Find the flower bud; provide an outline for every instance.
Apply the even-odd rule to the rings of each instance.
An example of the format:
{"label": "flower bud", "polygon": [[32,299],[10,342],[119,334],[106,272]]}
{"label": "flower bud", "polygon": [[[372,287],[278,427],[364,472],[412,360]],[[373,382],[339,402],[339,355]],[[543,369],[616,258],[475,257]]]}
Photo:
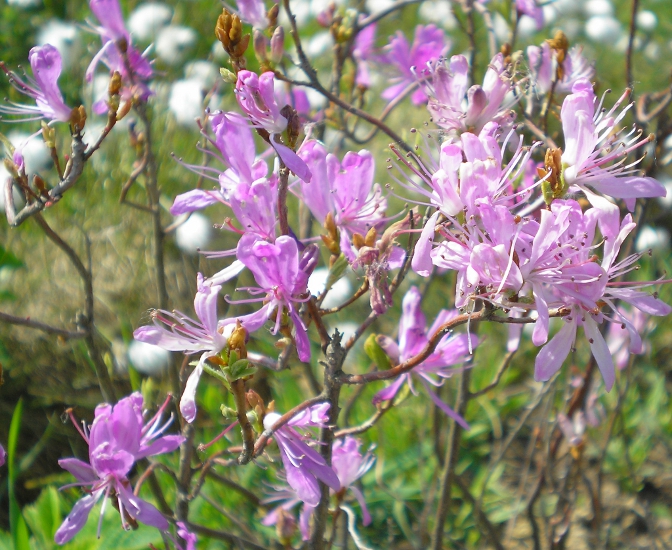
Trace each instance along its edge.
{"label": "flower bud", "polygon": [[267,61],[267,52],[269,43],[267,37],[261,32],[255,28],[253,36],[253,46],[255,55],[260,63]]}
{"label": "flower bud", "polygon": [[282,26],[278,26],[273,33],[270,42],[270,60],[274,63],[278,63],[281,61],[284,54],[284,30]]}
{"label": "flower bud", "polygon": [[279,4],[275,4],[268,10],[267,15],[267,17],[269,21],[269,27],[272,28],[276,26],[277,24],[277,20],[279,13]]}

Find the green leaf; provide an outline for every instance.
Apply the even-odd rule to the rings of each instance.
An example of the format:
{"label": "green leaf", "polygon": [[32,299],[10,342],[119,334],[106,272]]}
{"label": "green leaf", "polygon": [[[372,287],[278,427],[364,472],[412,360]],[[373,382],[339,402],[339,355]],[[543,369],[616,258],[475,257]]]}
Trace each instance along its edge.
{"label": "green leaf", "polygon": [[245,359],[240,359],[229,366],[229,376],[231,381],[241,379],[244,375],[242,373],[248,369],[249,364],[249,360]]}
{"label": "green leaf", "polygon": [[15,485],[17,474],[16,450],[17,446],[23,409],[23,401],[21,397],[15,407],[10,426],[8,440],[7,456],[8,466],[9,507],[10,517],[10,530],[15,550],[30,550],[28,529],[16,499],[15,490]]}
{"label": "green leaf", "polygon": [[379,370],[386,370],[392,367],[388,355],[386,354],[378,343],[376,334],[371,334],[364,343],[364,350],[367,355],[377,366]]}
{"label": "green leaf", "polygon": [[60,498],[57,490],[53,486],[42,491],[37,501],[33,504],[24,507],[23,514],[28,525],[34,537],[39,544],[38,548],[51,549],[56,547],[53,538],[61,522],[61,513]]}

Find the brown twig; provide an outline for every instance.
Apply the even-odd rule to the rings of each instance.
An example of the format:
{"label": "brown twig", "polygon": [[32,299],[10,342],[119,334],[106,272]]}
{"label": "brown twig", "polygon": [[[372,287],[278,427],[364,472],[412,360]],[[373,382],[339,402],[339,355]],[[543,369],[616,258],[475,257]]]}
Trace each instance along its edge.
{"label": "brown twig", "polygon": [[633,89],[632,55],[634,48],[634,42],[637,26],[636,18],[639,4],[639,0],[632,0],[632,5],[629,30],[628,44],[625,57],[626,87]]}
{"label": "brown twig", "polygon": [[86,332],[80,331],[70,331],[62,329],[37,321],[30,319],[30,317],[18,317],[0,311],[0,321],[15,325],[24,326],[45,332],[49,334],[53,334],[66,339],[74,339],[86,337]]}
{"label": "brown twig", "polygon": [[243,450],[238,459],[238,463],[242,465],[248,463],[252,458],[254,451],[254,431],[250,422],[247,416],[247,402],[245,394],[245,382],[241,378],[230,383],[236,407],[236,413],[243,437]]}

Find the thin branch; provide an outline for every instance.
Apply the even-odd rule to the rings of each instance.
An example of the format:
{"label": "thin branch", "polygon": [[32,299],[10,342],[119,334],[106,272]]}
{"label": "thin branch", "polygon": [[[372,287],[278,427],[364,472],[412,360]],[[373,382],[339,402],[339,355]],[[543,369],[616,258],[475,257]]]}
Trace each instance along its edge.
{"label": "thin branch", "polygon": [[634,82],[633,83],[632,60],[632,56],[634,48],[634,42],[637,26],[636,18],[639,4],[639,0],[633,0],[632,5],[629,30],[629,35],[628,44],[626,52],[626,64],[625,69],[626,75],[626,86],[632,89]]}
{"label": "thin branch", "polygon": [[362,21],[360,23],[357,27],[358,31],[370,25],[375,23],[394,12],[403,8],[410,5],[422,2],[424,0],[407,0],[403,1],[396,2],[387,8],[375,14],[370,15]]}
{"label": "thin branch", "polygon": [[243,440],[243,451],[238,459],[239,464],[247,464],[252,458],[254,450],[254,431],[247,415],[247,402],[245,394],[245,382],[241,378],[230,383],[236,407],[237,418],[241,429]]}
{"label": "thin branch", "polygon": [[512,351],[507,352],[497,372],[493,381],[488,385],[482,389],[472,393],[470,391],[469,396],[471,399],[476,398],[487,393],[498,385],[503,375],[506,371],[510,365],[513,357],[516,353],[517,349]]}
{"label": "thin branch", "polygon": [[82,331],[70,331],[62,329],[37,321],[30,319],[30,317],[17,317],[0,311],[0,321],[15,325],[24,326],[62,337],[66,339],[74,339],[86,337],[86,332]]}
{"label": "thin branch", "polygon": [[185,521],[188,530],[211,539],[222,540],[232,545],[236,545],[239,548],[246,548],[252,550],[268,550],[266,547],[260,546],[256,543],[230,533],[213,529],[200,525]]}
{"label": "thin branch", "polygon": [[350,435],[355,435],[363,433],[373,427],[385,414],[387,412],[393,408],[392,400],[389,400],[387,405],[379,407],[373,416],[363,423],[357,426],[342,429],[336,432],[334,436],[336,439]]}
{"label": "thin branch", "polygon": [[295,416],[306,409],[310,407],[327,401],[327,398],[322,394],[305,401],[284,414],[275,422],[271,428],[264,431],[257,440],[255,444],[253,457],[258,457],[264,450],[273,433],[285,425]]}
{"label": "thin branch", "polygon": [[5,210],[8,222],[13,227],[17,227],[27,219],[59,201],[67,190],[74,185],[81,175],[86,161],[85,154],[86,145],[82,140],[81,134],[75,134],[72,139],[71,148],[71,154],[64,171],[64,176],[57,185],[50,189],[47,193],[47,197],[25,205],[17,214],[13,197],[11,180],[8,181],[5,191]]}

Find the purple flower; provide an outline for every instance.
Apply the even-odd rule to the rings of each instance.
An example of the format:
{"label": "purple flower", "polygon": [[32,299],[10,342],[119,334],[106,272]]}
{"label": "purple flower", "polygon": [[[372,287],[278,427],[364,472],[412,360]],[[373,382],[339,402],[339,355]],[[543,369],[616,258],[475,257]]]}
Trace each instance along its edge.
{"label": "purple flower", "polygon": [[[430,389],[430,385],[439,386],[443,385],[443,379],[451,377],[455,371],[454,366],[466,360],[477,343],[477,338],[472,335],[454,335],[448,334],[441,339],[432,354],[410,372],[402,374],[389,386],[378,392],[372,400],[376,403],[394,399],[404,383],[408,383],[411,389],[415,393],[412,383],[412,374],[417,376],[436,406],[466,429],[470,428],[464,419],[447,405]],[[400,364],[421,352],[428,342],[431,335],[435,334],[439,327],[458,313],[445,310],[440,311],[431,327],[427,328],[425,318],[420,308],[422,297],[417,287],[413,286],[407,291],[402,303],[402,315],[399,326],[399,339],[397,343],[388,336],[379,336],[377,340],[394,365]],[[435,376],[441,380],[436,381]]]}
{"label": "purple flower", "polygon": [[544,25],[543,9],[537,4],[536,0],[516,0],[516,9],[519,14],[528,16],[535,20],[537,31],[541,30]]}
{"label": "purple flower", "polygon": [[237,13],[241,20],[252,25],[255,29],[265,30],[269,25],[269,21],[266,14],[266,9],[263,0],[235,0],[238,8]]}
{"label": "purple flower", "polygon": [[152,313],[154,325],[140,327],[134,331],[134,338],[139,341],[155,345],[170,351],[179,351],[189,354],[203,351],[200,360],[188,379],[180,403],[180,411],[187,422],[193,422],[196,415],[196,407],[195,396],[198,383],[204,367],[205,360],[219,353],[227,343],[227,339],[222,333],[217,318],[217,297],[222,286],[204,284],[203,275],[198,273],[198,291],[195,296],[194,305],[199,321],[195,321],[180,312],[172,312],[157,310]]}
{"label": "purple flower", "polygon": [[[295,491],[298,498],[307,505],[314,507],[318,505],[321,495],[318,479],[335,491],[341,490],[341,484],[337,475],[320,454],[306,443],[305,438],[294,428],[319,427],[324,427],[328,419],[329,403],[323,403],[309,408],[293,417],[287,424],[273,433],[279,448],[286,475],[286,479],[291,488]],[[277,413],[268,413],[264,419],[264,429],[269,430],[281,415]]]}
{"label": "purple flower", "polygon": [[229,168],[223,171],[209,166],[195,166],[187,164],[182,165],[207,178],[218,182],[220,189],[214,190],[196,189],[177,196],[170,210],[171,214],[178,215],[201,209],[213,204],[219,203],[228,204],[231,198],[232,191],[242,184],[252,185],[253,183],[266,178],[269,170],[265,161],[257,158],[253,136],[247,120],[241,115],[234,112],[218,112],[211,118],[210,123],[215,136],[214,140],[204,132],[205,137],[219,152],[221,156],[209,153]]}
{"label": "purple flower", "polygon": [[276,100],[274,86],[275,80],[273,72],[268,71],[259,76],[255,73],[245,70],[238,72],[235,91],[238,102],[241,108],[249,118],[255,128],[264,128],[270,135],[269,142],[285,165],[299,177],[305,181],[310,181],[311,174],[304,161],[299,158],[294,151],[276,139],[287,128],[288,120],[281,112]]}
{"label": "purple flower", "polygon": [[588,187],[600,194],[624,199],[629,209],[633,210],[637,198],[662,197],[666,195],[666,190],[658,181],[652,178],[635,175],[637,162],[625,165],[624,160],[628,153],[648,143],[650,138],[641,139],[641,133],[620,138],[621,131],[616,131],[617,125],[624,116],[631,105],[622,110],[620,114],[615,114],[618,108],[628,95],[628,91],[621,96],[612,109],[607,112],[598,109],[596,114],[595,104],[597,100],[590,82],[583,78],[576,81],[572,89],[572,94],[565,98],[561,110],[561,117],[565,142],[565,149],[562,155],[562,176],[566,185],[582,190],[594,205],[600,207],[599,199]]}
{"label": "purple flower", "polygon": [[247,287],[243,289],[258,297],[237,302],[228,300],[233,303],[265,302],[261,309],[254,313],[232,318],[222,321],[221,325],[228,325],[240,321],[248,332],[253,332],[262,327],[269,318],[275,315],[275,324],[271,332],[275,335],[281,326],[285,307],[295,327],[295,337],[297,350],[300,360],[309,361],[311,353],[307,330],[298,312],[297,304],[308,300],[307,281],[317,262],[317,247],[309,245],[300,256],[295,238],[287,236],[278,237],[273,244],[255,233],[246,233],[239,241],[236,254],[239,261],[251,270],[259,287]]}
{"label": "purple flower", "polygon": [[73,458],[59,460],[59,464],[76,477],[78,486],[90,486],[86,495],[79,500],[55,534],[56,544],[63,544],[72,539],[83,527],[92,508],[101,497],[117,497],[122,524],[126,529],[130,518],[166,531],[170,524],[153,505],[134,495],[127,476],[136,461],[142,458],[174,451],[185,440],[181,435],[161,436],[170,423],[160,426],[160,417],[168,401],[164,405],[150,421],[145,424],[142,417],[143,399],[141,393],[137,392],[119,401],[116,405],[102,404],[96,408],[94,421],[88,434],[81,432],[89,447],[89,463]]}
{"label": "purple flower", "polygon": [[441,59],[423,72],[428,76],[424,86],[429,96],[428,109],[436,124],[445,129],[470,132],[478,134],[489,123],[493,122],[502,127],[510,125],[516,114],[510,109],[515,100],[507,100],[507,94],[512,88],[512,81],[503,57],[500,52],[491,61],[484,78],[483,85],[473,85],[467,89],[469,78],[469,70],[467,58],[462,55],[452,56],[449,65]]}
{"label": "purple flower", "polygon": [[[296,522],[294,516],[288,512],[302,502],[294,489],[286,485],[274,487],[276,493],[262,501],[265,504],[276,502],[281,502],[262,519],[261,524],[268,526],[275,525],[277,530],[290,538],[296,530]],[[304,503],[299,516],[299,528],[302,536],[302,540],[307,541],[310,537],[310,519],[315,507]]]}
{"label": "purple flower", "polygon": [[[557,66],[557,51],[551,48],[547,41],[540,46],[528,46],[526,51],[533,85],[530,89],[531,100],[540,95],[544,95],[549,92],[552,86]],[[578,79],[583,78],[590,80],[594,74],[594,66],[583,57],[582,48],[575,46],[570,50],[562,63],[562,78],[556,81],[554,89],[555,93],[566,93],[571,92],[573,85]]]}
{"label": "purple flower", "polygon": [[[445,38],[443,30],[438,29],[435,25],[431,24],[426,26],[418,25],[416,29],[413,44],[409,45],[408,41],[401,31],[397,31],[396,37],[391,38],[390,43],[386,48],[387,52],[382,60],[394,66],[399,76],[390,80],[396,84],[383,91],[382,98],[389,100],[393,99],[403,92],[405,88],[417,82],[416,69],[421,70],[431,61],[437,61],[449,51],[450,43]],[[419,88],[412,93],[411,100],[416,106],[428,101],[423,89]]]}
{"label": "purple flower", "polygon": [[335,222],[340,231],[340,248],[351,262],[356,258],[356,252],[353,248],[352,239],[353,234],[365,235],[373,227],[379,227],[385,220],[385,211],[387,204],[379,184],[374,184],[375,165],[371,152],[363,150],[358,153],[346,152],[342,164],[334,154],[328,154],[323,144],[315,140],[307,140],[297,154],[306,162],[313,176],[310,182],[300,181],[300,196],[318,221],[323,224],[328,213],[332,214]]}
{"label": "purple flower", "polygon": [[[614,320],[627,328],[630,339],[630,353],[641,353],[642,342],[638,331],[628,318],[619,312],[615,300],[627,302],[646,313],[660,316],[672,313],[672,308],[657,298],[641,289],[656,283],[651,281],[636,283],[610,282],[633,269],[641,254],[632,255],[619,262],[615,261],[623,241],[635,226],[629,213],[619,224],[619,211],[613,204],[608,211],[593,208],[582,214],[579,204],[567,200],[568,212],[563,214],[563,209],[542,215],[542,222],[537,233],[530,263],[538,262],[537,272],[546,271],[546,288],[541,287],[541,276],[534,291],[535,302],[539,315],[532,341],[539,344],[547,337],[548,323],[547,302],[552,301],[571,310],[564,319],[565,325],[540,351],[535,362],[535,379],[547,380],[557,372],[575,344],[577,328],[582,326],[604,380],[606,390],[610,391],[615,380],[614,362],[608,346],[598,327],[607,318],[601,309],[608,305],[616,316]],[[590,247],[598,221],[604,241],[604,250],[601,265]],[[542,268],[544,255],[547,262],[556,263]],[[529,271],[523,266],[523,274]],[[536,245],[536,240],[545,244]]]}
{"label": "purple flower", "polygon": [[3,446],[0,443],[0,466],[2,466],[5,464],[6,460],[7,454]]}
{"label": "purple flower", "polygon": [[194,533],[189,532],[184,522],[177,522],[177,526],[178,528],[177,533],[178,537],[187,543],[183,546],[178,542],[176,545],[179,550],[196,550],[196,546],[197,538]]}
{"label": "purple flower", "polygon": [[12,85],[20,92],[36,100],[36,106],[16,104],[12,102],[7,106],[0,106],[0,112],[15,115],[27,115],[26,120],[37,120],[41,118],[45,118],[51,121],[70,122],[72,109],[65,104],[58,86],[58,81],[62,68],[62,61],[61,56],[57,49],[49,44],[42,46],[33,47],[29,53],[29,59],[34,79],[27,76],[23,80],[13,72],[7,69],[3,62],[0,66],[8,76]]}
{"label": "purple flower", "polygon": [[349,489],[353,492],[362,509],[363,517],[363,525],[370,525],[371,519],[364,497],[359,488],[354,485],[354,482],[363,476],[373,465],[375,459],[370,452],[363,455],[360,451],[361,441],[351,436],[347,436],[334,442],[332,450],[332,468],[336,473],[341,485],[341,491]]}
{"label": "purple flower", "polygon": [[369,61],[372,57],[374,47],[377,24],[374,23],[367,26],[359,31],[354,41],[352,49],[352,55],[357,63],[357,69],[355,79],[355,85],[365,88],[369,88],[371,84],[371,80],[369,72]]}
{"label": "purple flower", "polygon": [[[100,36],[102,41],[102,47],[92,60],[86,72],[86,81],[91,81],[98,63],[102,61],[108,68],[111,74],[116,71],[121,74],[124,86],[120,92],[121,99],[125,102],[131,101],[136,94],[144,102],[152,93],[144,82],[153,76],[153,70],[149,61],[137,50],[131,44],[131,37],[125,27],[120,5],[118,0],[89,0],[90,8],[100,23],[100,27],[93,27]],[[94,102],[93,111],[97,114],[104,114],[107,110],[106,102],[104,98]]]}

